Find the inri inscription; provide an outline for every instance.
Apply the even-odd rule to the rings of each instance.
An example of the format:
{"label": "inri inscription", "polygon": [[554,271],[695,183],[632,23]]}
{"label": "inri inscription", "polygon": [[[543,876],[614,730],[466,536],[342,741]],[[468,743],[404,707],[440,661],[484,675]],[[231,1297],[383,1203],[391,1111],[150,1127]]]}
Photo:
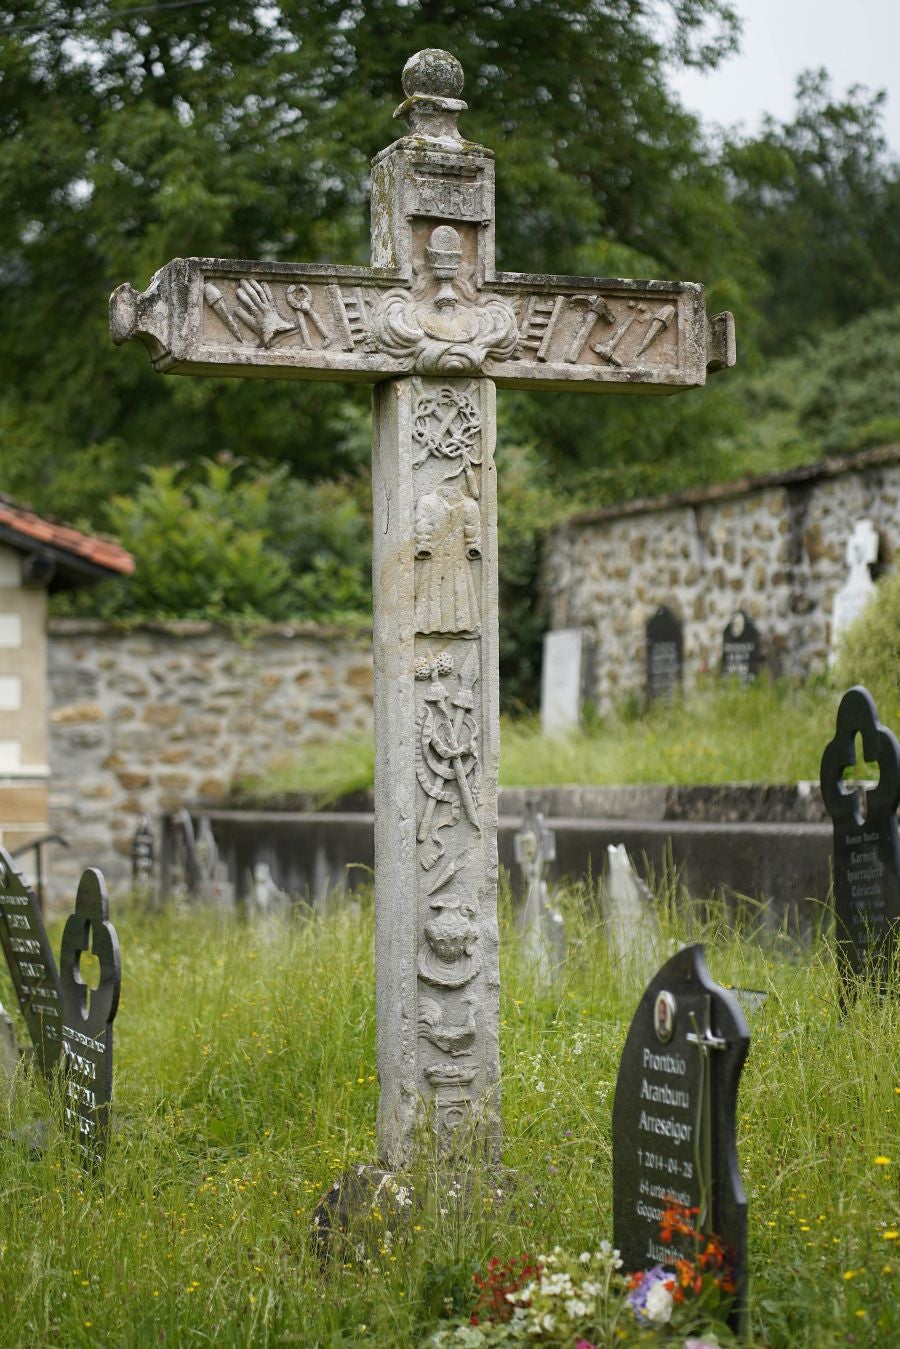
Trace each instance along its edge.
{"label": "inri inscription", "polygon": [[[900,848],[896,813],[900,800],[900,745],[893,733],[879,722],[875,703],[864,686],[855,686],[845,693],[838,708],[836,732],[823,753],[820,778],[823,799],[834,825],[834,883],[836,935],[844,975],[856,975],[871,972],[882,984],[886,979],[900,935]],[[856,764],[856,736],[860,736],[865,760],[878,762],[879,778],[877,785],[849,787],[844,780],[845,770]]]}
{"label": "inri inscription", "polygon": [[614,1240],[627,1271],[635,1272],[661,1264],[674,1269],[675,1258],[694,1259],[696,1254],[677,1233],[669,1244],[662,1242],[660,1226],[664,1211],[674,1204],[697,1210],[695,1225],[700,1233],[716,1233],[728,1249],[736,1284],[734,1318],[739,1324],[743,1317],[747,1290],[746,1245],[746,1200],[738,1169],[735,1133],[737,1086],[749,1045],[749,1029],[736,999],[711,980],[701,944],[678,951],[656,974],[644,993],[628,1033],[617,1080],[613,1111],[613,1184]]}

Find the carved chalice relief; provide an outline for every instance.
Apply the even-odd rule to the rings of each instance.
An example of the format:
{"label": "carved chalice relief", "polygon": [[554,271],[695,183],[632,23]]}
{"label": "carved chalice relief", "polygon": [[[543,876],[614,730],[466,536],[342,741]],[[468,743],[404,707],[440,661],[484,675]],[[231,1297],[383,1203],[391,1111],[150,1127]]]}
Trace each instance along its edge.
{"label": "carved chalice relief", "polygon": [[432,915],[424,925],[425,941],[420,948],[418,959],[418,972],[421,980],[436,987],[458,988],[468,983],[478,975],[482,966],[481,956],[477,949],[478,931],[476,924],[477,908],[473,901],[453,895],[431,901]]}
{"label": "carved chalice relief", "polygon": [[449,633],[477,632],[480,621],[479,605],[471,561],[481,558],[481,520],[478,505],[456,485],[446,482],[417,500],[415,512],[415,556],[419,564],[416,568],[415,605],[416,630],[422,633],[441,632]]}
{"label": "carved chalice relief", "polygon": [[[473,644],[464,659],[457,678],[457,687],[452,699],[442,678],[453,674],[453,658],[445,652],[417,660],[415,679],[429,681],[424,697],[426,702],[417,719],[416,777],[426,799],[417,827],[420,863],[427,872],[443,854],[445,849],[437,831],[455,826],[463,814],[478,831],[481,827],[478,811],[480,776],[477,724],[472,713],[474,705],[473,688],[479,677],[477,652]],[[437,810],[442,803],[450,810]]]}
{"label": "carved chalice relief", "polygon": [[454,285],[458,277],[462,256],[460,235],[452,226],[440,225],[432,231],[425,252],[427,267],[438,286],[433,298],[425,299],[400,289],[390,290],[383,296],[372,317],[372,334],[379,348],[398,359],[408,362],[414,372],[422,374],[477,374],[487,358],[506,359],[514,353],[519,338],[515,315],[510,306],[497,297],[465,298],[464,304]]}

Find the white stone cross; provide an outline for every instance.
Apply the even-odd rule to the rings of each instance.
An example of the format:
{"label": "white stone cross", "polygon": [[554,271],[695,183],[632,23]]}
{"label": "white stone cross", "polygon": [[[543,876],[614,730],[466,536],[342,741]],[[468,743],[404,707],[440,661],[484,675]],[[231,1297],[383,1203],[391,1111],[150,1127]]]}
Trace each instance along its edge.
{"label": "white stone cross", "polygon": [[829,656],[829,665],[835,664],[842,635],[863,610],[874,594],[876,588],[868,568],[878,560],[879,536],[870,519],[859,519],[848,538],[845,553],[848,575],[844,584],[835,594],[832,606],[831,641]]}
{"label": "white stone cross", "polygon": [[403,71],[405,134],[374,158],[372,180],[372,264],[371,268],[187,258],[167,263],[142,294],[123,284],[110,299],[111,332],[116,343],[136,336],[147,346],[155,369],[171,373],[370,382],[373,386],[376,952],[380,1161],[395,1170],[409,1165],[427,1119],[443,1152],[499,1154],[499,986],[496,908],[498,720],[498,647],[494,387],[666,394],[705,384],[706,373],[735,363],[731,314],[707,318],[702,285],[497,272],[494,265],[494,173],[492,152],[459,136],[463,68],[449,53],[431,49],[413,55]]}

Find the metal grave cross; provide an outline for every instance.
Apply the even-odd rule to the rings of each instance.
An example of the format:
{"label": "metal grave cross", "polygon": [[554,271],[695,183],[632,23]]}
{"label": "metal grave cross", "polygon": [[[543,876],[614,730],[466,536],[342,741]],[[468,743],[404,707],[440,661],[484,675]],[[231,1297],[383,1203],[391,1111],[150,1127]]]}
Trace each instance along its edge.
{"label": "metal grave cross", "polygon": [[492,152],[459,136],[463,68],[449,53],[431,48],[413,55],[402,72],[406,98],[397,111],[410,130],[374,158],[372,177],[371,268],[190,258],[174,260],[157,272],[143,294],[124,284],[110,298],[111,333],[117,343],[136,337],[147,346],[155,369],[171,373],[369,382],[373,388],[376,939],[380,1161],[398,1169],[411,1161],[420,1119],[429,1118],[442,1152],[478,1146],[492,1156],[499,1151],[497,860],[498,664],[494,387],[666,394],[705,384],[706,373],[735,363],[731,314],[707,318],[701,284],[496,272],[494,264],[494,173]]}

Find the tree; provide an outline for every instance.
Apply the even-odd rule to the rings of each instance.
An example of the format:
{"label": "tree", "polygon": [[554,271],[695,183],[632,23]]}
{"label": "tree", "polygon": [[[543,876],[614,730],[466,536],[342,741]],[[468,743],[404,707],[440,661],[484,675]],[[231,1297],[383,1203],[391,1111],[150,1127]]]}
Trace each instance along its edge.
{"label": "tree", "polygon": [[737,19],[724,0],[432,0],[280,0],[141,5],[134,0],[83,0],[75,9],[56,0],[30,0],[0,30],[0,349],[6,379],[0,402],[7,490],[39,494],[41,506],[99,521],[106,498],[131,487],[141,463],[210,457],[227,448],[253,459],[282,460],[307,477],[336,473],[365,461],[367,437],[359,435],[365,396],[319,385],[218,380],[158,380],[139,351],[114,352],[106,333],[105,294],[122,279],[145,285],[154,267],[185,253],[358,262],[368,255],[368,159],[397,133],[391,119],[403,63],[417,47],[450,44],[465,65],[471,110],[463,121],[467,134],[497,148],[500,265],[524,269],[734,276],[738,244],[718,170],[702,142],[696,121],[679,107],[665,84],[666,61],[714,64],[736,43]]}
{"label": "tree", "polygon": [[732,179],[734,200],[769,287],[758,328],[759,345],[767,352],[786,352],[802,339],[842,325],[871,308],[889,305],[900,301],[900,167],[888,156],[881,121],[885,95],[855,85],[842,100],[835,97],[825,70],[802,73],[797,82],[797,112],[792,122],[782,123],[767,117],[761,137],[738,140],[724,149],[723,162]]}

